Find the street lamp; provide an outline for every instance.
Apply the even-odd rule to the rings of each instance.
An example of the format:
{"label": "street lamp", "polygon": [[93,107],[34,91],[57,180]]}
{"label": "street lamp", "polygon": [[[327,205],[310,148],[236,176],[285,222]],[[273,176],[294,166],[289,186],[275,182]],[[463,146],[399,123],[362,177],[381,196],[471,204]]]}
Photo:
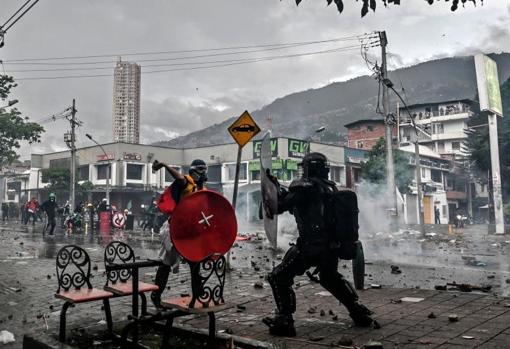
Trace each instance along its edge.
{"label": "street lamp", "polygon": [[318,134],[326,130],[326,126],[322,125],[324,126],[321,126],[315,130],[314,129],[314,133],[310,135],[307,139],[307,140],[309,144],[306,153],[308,154],[312,151],[310,150],[311,146],[311,143],[315,134]]}
{"label": "street lamp", "polygon": [[8,101],[8,104],[4,106],[0,107],[0,109],[3,108],[10,107],[18,103],[19,101],[16,99]]}
{"label": "street lamp", "polygon": [[100,144],[95,140],[94,140],[90,134],[86,134],[87,139],[88,138],[98,146],[100,147],[104,154],[108,163],[107,171],[106,176],[106,194],[107,204],[110,204],[110,164],[108,155],[102,145]]}

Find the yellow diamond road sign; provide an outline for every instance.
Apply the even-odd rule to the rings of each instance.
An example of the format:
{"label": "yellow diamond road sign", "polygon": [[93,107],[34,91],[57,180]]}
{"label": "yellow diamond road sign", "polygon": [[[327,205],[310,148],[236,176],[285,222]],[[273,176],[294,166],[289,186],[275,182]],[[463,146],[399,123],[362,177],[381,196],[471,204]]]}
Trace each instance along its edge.
{"label": "yellow diamond road sign", "polygon": [[227,129],[233,138],[238,144],[241,148],[242,147],[247,144],[254,136],[260,132],[260,129],[251,116],[247,110]]}

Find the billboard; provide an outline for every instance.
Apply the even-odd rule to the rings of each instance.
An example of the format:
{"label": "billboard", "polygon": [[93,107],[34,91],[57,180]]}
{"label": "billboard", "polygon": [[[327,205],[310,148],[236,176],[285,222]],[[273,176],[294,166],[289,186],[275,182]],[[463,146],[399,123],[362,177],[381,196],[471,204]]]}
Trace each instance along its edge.
{"label": "billboard", "polygon": [[308,141],[301,140],[295,139],[288,139],[288,157],[301,158],[303,158],[308,152],[309,145],[310,145]]}
{"label": "billboard", "polygon": [[[253,159],[259,159],[260,157],[260,153],[262,144],[262,140],[255,140],[257,141],[253,141]],[[270,141],[272,157],[277,157],[278,155],[278,139],[276,138],[271,138]]]}
{"label": "billboard", "polygon": [[480,110],[484,111],[488,111],[503,117],[502,105],[498,75],[497,66],[496,62],[489,57],[483,54],[479,54],[475,56],[475,65],[479,98]]}

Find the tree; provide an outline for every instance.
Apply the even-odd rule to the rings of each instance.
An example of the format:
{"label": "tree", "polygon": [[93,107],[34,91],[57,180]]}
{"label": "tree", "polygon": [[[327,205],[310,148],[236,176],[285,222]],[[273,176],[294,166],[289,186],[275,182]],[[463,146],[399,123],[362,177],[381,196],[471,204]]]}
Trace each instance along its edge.
{"label": "tree", "polygon": [[[29,117],[23,117],[17,108],[12,108],[8,111],[4,108],[0,108],[0,166],[6,165],[20,157],[16,150],[20,148],[20,142],[25,141],[31,143],[40,142],[40,136],[45,131],[43,127],[36,123],[28,121]],[[12,89],[17,86],[12,77],[5,75],[0,75],[0,103],[5,104]]]}
{"label": "tree", "polygon": [[[378,2],[383,4],[384,6],[393,5],[400,5],[401,0],[361,0],[362,5],[361,12],[361,16],[364,17],[368,13],[370,9],[375,12]],[[472,2],[476,6],[478,0],[451,0],[451,11],[456,11],[461,3],[463,7],[466,2]],[[344,0],[326,0],[328,6],[334,2],[336,6],[339,13],[342,13],[344,9]],[[442,0],[425,0],[430,6],[437,2],[439,2]],[[303,0],[295,0],[298,6]],[[479,3],[483,4],[483,0],[480,0]],[[444,2],[450,2],[450,0],[444,0]],[[358,2],[358,0],[355,1]]]}
{"label": "tree", "polygon": [[[377,184],[384,184],[386,181],[386,150],[385,146],[386,142],[384,138],[380,138],[374,147],[368,152],[368,160],[361,165],[361,177],[366,181]],[[410,184],[414,178],[414,174],[413,169],[409,163],[409,155],[399,150],[394,150],[395,175],[396,185],[401,193],[408,193]]]}
{"label": "tree", "polygon": [[[42,176],[42,180],[44,183],[48,183],[47,189],[52,192],[55,192],[59,198],[66,198],[69,196],[70,184],[71,179],[70,170],[66,168],[50,168],[48,169],[43,169],[41,172]],[[81,183],[75,182],[75,190],[76,198],[77,202],[81,201],[85,201],[89,192],[93,189],[93,185],[90,181],[86,181]]]}

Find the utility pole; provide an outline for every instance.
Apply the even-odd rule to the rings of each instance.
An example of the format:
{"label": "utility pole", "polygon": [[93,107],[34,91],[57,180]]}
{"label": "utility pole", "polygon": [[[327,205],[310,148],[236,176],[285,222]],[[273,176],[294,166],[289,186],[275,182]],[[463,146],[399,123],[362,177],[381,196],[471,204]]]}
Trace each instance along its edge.
{"label": "utility pole", "polygon": [[80,126],[82,123],[76,119],[76,108],[75,99],[73,99],[72,106],[66,109],[65,114],[61,116],[64,117],[69,121],[71,127],[71,131],[64,134],[64,139],[67,145],[70,149],[71,155],[71,166],[70,173],[71,171],[70,186],[70,197],[69,201],[71,209],[74,210],[75,206],[75,193],[76,171],[76,145],[75,147],[76,137],[75,130],[76,126]]}
{"label": "utility pole", "polygon": [[77,111],[75,107],[75,99],[73,99],[71,114],[71,121],[70,119],[71,126],[71,137],[70,141],[71,145],[71,177],[70,200],[71,210],[74,210],[75,206],[75,193],[76,171],[76,150],[75,141],[76,143],[75,127],[77,123],[76,120],[76,113]]}
{"label": "utility pole", "polygon": [[382,63],[381,66],[381,75],[383,107],[384,119],[385,117],[386,132],[385,136],[386,140],[386,171],[388,192],[390,196],[391,210],[391,215],[396,218],[398,215],[398,209],[396,193],[394,163],[392,143],[392,135],[393,123],[389,111],[389,100],[388,87],[384,82],[388,78],[386,54],[387,39],[385,30],[378,33],[379,35],[381,50]]}

